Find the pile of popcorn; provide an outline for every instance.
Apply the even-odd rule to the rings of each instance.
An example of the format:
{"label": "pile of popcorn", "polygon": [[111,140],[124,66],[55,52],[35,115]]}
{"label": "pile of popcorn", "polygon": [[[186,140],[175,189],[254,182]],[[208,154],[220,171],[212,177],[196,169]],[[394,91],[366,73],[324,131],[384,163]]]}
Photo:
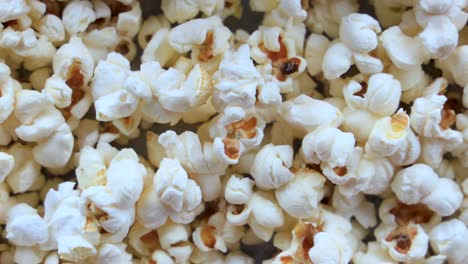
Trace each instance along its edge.
{"label": "pile of popcorn", "polygon": [[[118,264],[195,263],[254,263],[254,256],[246,254],[248,247],[269,244],[273,251],[262,263],[365,264],[369,263],[468,264],[468,75],[468,0],[370,0],[371,15],[365,14],[357,0],[161,0],[161,14],[143,18],[141,2],[133,0],[0,0],[0,232],[0,264],[114,263]],[[243,20],[248,8],[264,17],[254,32],[229,29],[223,22],[226,18]],[[146,139],[146,150],[127,148],[137,138]],[[150,131],[155,124],[165,129],[161,134]],[[174,132],[176,124],[192,130]]]}

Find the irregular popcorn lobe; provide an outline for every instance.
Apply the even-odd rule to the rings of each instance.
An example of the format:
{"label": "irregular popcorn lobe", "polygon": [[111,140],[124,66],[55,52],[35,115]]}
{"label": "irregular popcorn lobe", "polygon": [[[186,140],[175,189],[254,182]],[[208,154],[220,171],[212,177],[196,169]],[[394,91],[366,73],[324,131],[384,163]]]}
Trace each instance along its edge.
{"label": "irregular popcorn lobe", "polygon": [[409,120],[408,116],[404,113],[400,112],[395,114],[391,117],[391,123],[392,133],[387,133],[387,138],[393,139],[397,139],[402,137],[405,135],[406,129],[408,126]]}
{"label": "irregular popcorn lobe", "polygon": [[206,35],[205,40],[202,44],[200,48],[200,53],[198,57],[198,59],[202,62],[206,62],[213,58],[214,57],[213,52],[213,34],[210,30]]}
{"label": "irregular popcorn lobe", "polygon": [[283,256],[285,257],[281,257],[280,260],[282,264],[293,264],[295,263],[293,258],[290,256]]}
{"label": "irregular popcorn lobe", "polygon": [[253,117],[247,120],[241,120],[228,125],[225,128],[227,132],[227,138],[234,139],[243,139],[241,138],[251,139],[255,137],[256,135],[256,131],[257,119]]}
{"label": "irregular popcorn lobe", "polygon": [[204,245],[208,247],[209,248],[214,248],[216,243],[216,238],[213,234],[216,230],[216,228],[212,226],[206,226],[201,228],[201,240],[203,241]]}
{"label": "irregular popcorn lobe", "polygon": [[14,19],[16,20],[10,20],[2,23],[4,28],[6,29],[7,28],[11,28],[15,30],[19,30],[19,26],[20,26],[18,22],[18,20]]}
{"label": "irregular popcorn lobe", "polygon": [[412,244],[412,240],[416,237],[417,233],[417,231],[416,227],[401,226],[403,227],[399,227],[390,233],[385,239],[387,242],[396,241],[395,250],[400,253],[402,254],[406,254],[408,253],[410,249]]}
{"label": "irregular popcorn lobe", "polygon": [[397,224],[402,226],[410,223],[411,222],[418,224],[428,223],[433,216],[434,216],[434,212],[427,207],[426,205],[422,204],[417,204],[409,205],[399,202],[396,206],[389,211],[393,215],[395,216],[395,220]]}
{"label": "irregular popcorn lobe", "polygon": [[126,12],[131,10],[131,6],[127,5],[115,0],[104,0],[104,1],[111,9],[111,13],[112,17],[119,15],[121,13]]}

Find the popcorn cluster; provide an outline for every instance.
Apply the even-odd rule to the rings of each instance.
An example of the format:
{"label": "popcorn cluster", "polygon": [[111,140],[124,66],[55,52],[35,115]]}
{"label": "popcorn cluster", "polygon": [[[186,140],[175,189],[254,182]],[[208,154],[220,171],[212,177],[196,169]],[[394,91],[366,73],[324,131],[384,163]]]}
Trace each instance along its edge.
{"label": "popcorn cluster", "polygon": [[[254,263],[254,256],[246,253],[249,246],[271,247],[273,254],[256,257],[256,263],[365,264],[369,263],[468,264],[468,75],[468,1],[462,0],[372,0],[370,14],[358,13],[361,7],[357,0],[160,0],[162,14],[144,18],[139,0],[0,0],[0,231],[0,264],[114,263],[118,264],[195,263]],[[264,16],[253,33],[238,28],[234,33],[224,22],[225,18],[242,19],[247,8]],[[132,147],[131,140],[146,139],[146,150]],[[150,130],[157,124],[161,133]]]}

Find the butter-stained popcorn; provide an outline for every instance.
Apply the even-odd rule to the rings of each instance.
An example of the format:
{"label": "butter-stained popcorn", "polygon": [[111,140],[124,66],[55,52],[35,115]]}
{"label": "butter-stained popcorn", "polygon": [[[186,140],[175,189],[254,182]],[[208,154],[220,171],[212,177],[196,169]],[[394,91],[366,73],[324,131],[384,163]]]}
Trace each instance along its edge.
{"label": "butter-stained popcorn", "polygon": [[411,108],[411,126],[415,132],[419,135],[422,148],[421,154],[424,161],[433,167],[438,167],[442,161],[442,157],[445,153],[453,150],[463,142],[462,134],[458,131],[451,128],[455,121],[455,113],[450,107],[446,107],[447,97],[438,94],[439,92],[444,91],[447,84],[446,80],[442,78],[437,78],[428,88],[425,96],[416,99]]}
{"label": "butter-stained popcorn", "polygon": [[222,58],[223,53],[229,50],[229,40],[232,36],[231,31],[223,25],[221,18],[217,16],[211,16],[213,17],[194,19],[172,28],[169,37],[169,43],[178,53],[185,53],[191,50],[191,59],[195,64],[199,63],[211,72],[216,71],[218,65]]}

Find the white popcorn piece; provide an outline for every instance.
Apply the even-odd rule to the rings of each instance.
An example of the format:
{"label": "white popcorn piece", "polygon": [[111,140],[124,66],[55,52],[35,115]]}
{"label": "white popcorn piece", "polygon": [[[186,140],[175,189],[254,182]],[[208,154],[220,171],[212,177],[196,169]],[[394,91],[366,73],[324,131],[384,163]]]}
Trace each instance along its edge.
{"label": "white popcorn piece", "polygon": [[28,205],[23,203],[21,203],[11,208],[7,216],[6,238],[10,240],[14,245],[23,246],[31,246],[40,244],[47,241],[49,237],[48,230],[46,223],[38,214],[36,210]]}
{"label": "white popcorn piece", "polygon": [[[310,221],[299,221],[291,231],[293,239],[289,248],[276,256],[273,263],[286,263],[290,262],[295,263],[311,262],[318,263],[328,263],[328,261],[335,263],[348,263],[352,256],[353,251],[352,247],[353,241],[349,233],[351,229],[351,224],[346,220],[337,215],[328,212],[321,209],[321,215],[314,216]],[[340,225],[340,229],[335,229],[334,225]]]}
{"label": "white popcorn piece", "polygon": [[50,168],[60,168],[66,165],[70,158],[73,150],[74,143],[74,139],[69,126],[66,124],[62,124],[56,128],[54,132],[48,138],[38,142],[38,145],[33,149],[34,159],[40,164],[45,167]]}
{"label": "white popcorn piece", "polygon": [[40,22],[38,29],[39,33],[48,37],[49,40],[54,43],[60,42],[64,40],[65,38],[65,29],[64,25],[62,21],[59,17],[56,16],[51,14],[47,14],[41,18]]}
{"label": "white popcorn piece", "polygon": [[[370,134],[365,146],[366,152],[374,155],[387,157],[400,154],[404,150],[408,148],[406,144],[407,143],[406,138],[410,132],[410,119],[408,115],[401,110],[390,117],[384,117],[376,122]],[[414,162],[419,155],[415,155],[410,163]]]}
{"label": "white popcorn piece", "polygon": [[5,7],[5,8],[0,15],[0,20],[2,23],[8,21],[13,20],[27,14],[30,10],[30,9],[26,1],[12,1],[4,0],[6,1],[2,1],[2,3]]}
{"label": "white popcorn piece", "polygon": [[272,10],[265,14],[262,24],[272,26],[270,25],[286,27],[289,24],[298,24],[304,21],[307,17],[307,13],[302,7],[302,2],[299,0],[287,1],[289,0],[281,0],[277,6]]}
{"label": "white popcorn piece", "polygon": [[182,53],[192,51],[191,56],[193,63],[199,63],[205,66],[214,60],[215,66],[218,65],[217,61],[221,60],[221,55],[229,49],[229,40],[232,35],[231,31],[223,25],[221,18],[216,16],[206,18],[194,19],[174,27],[171,31],[169,37],[169,43],[177,52]]}
{"label": "white popcorn piece", "polygon": [[242,178],[235,176],[237,175],[232,175],[227,182],[224,193],[224,199],[231,204],[238,205],[247,203],[250,200],[255,182],[248,178]]}
{"label": "white popcorn piece", "polygon": [[188,229],[184,225],[168,222],[163,226],[157,229],[157,232],[161,246],[164,249],[169,253],[169,255],[175,258],[175,263],[179,263],[187,260],[192,252],[192,245],[188,241],[190,235]]}
{"label": "white popcorn piece", "polygon": [[367,82],[367,86],[360,84],[352,79],[343,89],[343,92],[347,105],[353,109],[365,109],[378,116],[388,116],[394,113],[398,106],[401,93],[401,87],[399,81],[389,74],[379,73],[371,76]]}
{"label": "white popcorn piece", "polygon": [[357,264],[363,264],[367,263],[376,262],[384,264],[387,264],[394,263],[394,261],[387,252],[384,247],[382,247],[379,243],[375,242],[369,242],[368,245],[367,250],[365,253],[361,251],[357,252],[353,257],[353,262]]}
{"label": "white popcorn piece", "polygon": [[174,62],[178,55],[177,51],[170,45],[169,40],[170,31],[169,27],[164,27],[157,30],[152,36],[148,43],[144,49],[141,59],[144,63],[146,62],[155,61],[159,62],[162,66],[168,66]]}
{"label": "white popcorn piece", "polygon": [[197,214],[196,208],[201,204],[202,194],[200,188],[193,180],[188,178],[187,172],[181,166],[177,160],[164,158],[160,163],[160,167],[153,180],[153,184],[144,190],[141,198],[137,204],[137,217],[142,224],[148,228],[157,228],[165,224],[168,218],[176,222],[185,224],[191,222]]}
{"label": "white popcorn piece", "polygon": [[228,51],[224,56],[220,64],[217,72],[213,76],[213,84],[214,88],[213,99],[213,105],[217,111],[222,111],[227,105],[235,106],[239,106],[243,108],[250,108],[254,106],[256,100],[255,96],[257,88],[263,85],[263,80],[260,74],[256,69],[250,57],[250,50],[248,45],[244,44],[235,52]]}
{"label": "white popcorn piece", "polygon": [[45,257],[47,253],[46,251],[39,250],[41,249],[36,246],[34,247],[26,247],[18,246],[15,248],[14,255],[14,263],[42,263],[42,262]]}
{"label": "white popcorn piece", "polygon": [[462,134],[458,131],[449,128],[455,123],[455,113],[452,109],[445,107],[447,100],[445,96],[436,94],[441,90],[445,89],[447,84],[445,79],[439,77],[429,87],[426,95],[415,100],[411,110],[411,127],[420,137],[422,148],[422,157],[425,162],[434,167],[438,167],[442,161],[442,156],[445,152],[452,151],[463,142]]}
{"label": "white popcorn piece", "polygon": [[133,39],[137,34],[141,26],[142,14],[141,6],[139,1],[128,1],[124,7],[123,11],[118,14],[116,27],[120,35]]}
{"label": "white popcorn piece", "polygon": [[452,220],[445,221],[441,223],[432,229],[429,235],[431,247],[433,248],[436,253],[447,256],[447,260],[451,263],[461,264],[465,262],[468,258],[468,254],[461,248],[465,248],[467,244],[468,231],[465,225],[460,221],[456,219],[450,219]]}
{"label": "white popcorn piece", "polygon": [[63,11],[63,24],[68,33],[73,36],[78,35],[82,33],[87,29],[90,24],[96,20],[96,16],[93,10],[93,7],[91,2],[84,1],[80,1],[76,0],[71,2],[67,5]]}
{"label": "white popcorn piece", "polygon": [[324,32],[325,33],[332,38],[337,38],[339,34],[339,30],[340,24],[342,17],[358,12],[359,8],[359,3],[355,0],[350,1],[346,0],[317,0],[311,8],[308,9],[308,14],[307,18],[305,22],[308,28],[314,33],[320,34]]}
{"label": "white popcorn piece", "polygon": [[279,111],[280,115],[286,122],[307,132],[310,132],[321,126],[338,127],[343,121],[343,117],[341,111],[334,106],[326,102],[312,98],[302,94],[293,99],[284,102],[280,107]]}
{"label": "white popcorn piece", "polygon": [[41,168],[39,164],[34,160],[33,155],[32,147],[28,145],[24,145],[17,143],[10,148],[8,152],[15,160],[13,169],[7,177],[6,181],[9,187],[12,189],[13,193],[22,193],[27,191],[31,189],[33,185],[37,182],[40,177],[40,172]]}
{"label": "white popcorn piece", "polygon": [[6,178],[13,169],[15,165],[15,160],[13,156],[9,154],[4,152],[0,152],[0,183],[2,183],[4,182]]}
{"label": "white popcorn piece", "polygon": [[274,196],[270,193],[263,191],[258,191],[253,193],[251,198],[247,204],[235,206],[232,205],[228,207],[226,217],[228,222],[234,225],[241,225],[248,224],[258,238],[259,238],[263,241],[267,241],[272,237],[274,229],[283,225],[284,221],[284,217],[280,206],[276,202]]}
{"label": "white popcorn piece", "polygon": [[305,162],[318,164],[323,161],[333,168],[344,166],[348,157],[353,151],[355,142],[353,134],[345,132],[333,127],[322,127],[324,128],[319,128],[314,131],[307,134],[303,139],[301,153],[301,154]]}
{"label": "white popcorn piece", "polygon": [[125,251],[126,244],[109,244],[109,243],[101,246],[97,254],[97,262],[95,262],[99,264],[112,263],[132,263],[132,255],[131,255]]}
{"label": "white popcorn piece", "polygon": [[367,54],[377,47],[378,43],[377,33],[380,33],[381,30],[378,22],[368,15],[364,14],[353,13],[341,19],[340,30],[340,39],[331,44],[325,53],[322,64],[322,68],[325,78],[329,80],[335,79],[346,72],[350,68],[352,64],[356,64],[359,71],[365,74],[373,74],[383,71],[383,65],[380,60]]}
{"label": "white popcorn piece", "polygon": [[277,7],[280,1],[278,0],[258,0],[256,1],[249,1],[249,5],[252,10],[258,12],[268,12],[272,11],[275,7]]}
{"label": "white popcorn piece", "polygon": [[442,69],[446,78],[450,80],[453,79],[458,85],[463,86],[468,85],[468,79],[463,72],[462,68],[465,68],[468,63],[468,45],[464,45],[456,48],[453,53],[446,58],[442,59],[436,61],[436,65]]}
{"label": "white popcorn piece", "polygon": [[76,170],[76,174],[80,189],[85,189],[94,186],[105,185],[107,180],[106,175],[107,169],[103,159],[98,151],[89,146],[86,146],[80,150],[80,158],[79,165]]}
{"label": "white popcorn piece", "polygon": [[437,182],[437,188],[427,196],[423,200],[422,202],[439,215],[443,216],[447,216],[451,215],[461,206],[463,198],[462,192],[457,184],[453,180],[445,178],[440,178]]}
{"label": "white popcorn piece", "polygon": [[182,73],[172,68],[164,72],[158,77],[158,81],[154,87],[154,92],[158,97],[162,107],[170,111],[177,112],[187,112],[194,108],[198,107],[205,103],[211,95],[212,89],[211,77],[204,68],[197,64],[190,72],[186,78],[183,73]]}
{"label": "white popcorn piece", "polygon": [[339,192],[336,188],[333,193],[332,200],[332,204],[335,209],[337,213],[348,219],[354,216],[361,225],[365,228],[369,228],[375,226],[377,222],[374,205],[370,202],[366,200],[364,194],[361,193],[352,197],[346,197]]}
{"label": "white popcorn piece", "polygon": [[439,176],[430,167],[425,164],[419,163],[403,169],[396,174],[393,181],[391,185],[393,192],[395,193],[399,200],[406,204],[415,204],[421,202],[421,200],[435,190],[436,190]]}
{"label": "white popcorn piece", "polygon": [[[136,221],[129,231],[128,236],[128,245],[132,247],[138,254],[145,256],[151,256],[151,254],[154,250],[154,254],[159,255],[163,254],[167,255],[168,254],[159,248],[161,248],[156,230],[152,230],[144,227],[137,221]],[[156,253],[159,251],[161,253]]]}
{"label": "white popcorn piece", "polygon": [[159,139],[159,135],[151,131],[147,131],[146,136],[146,144],[148,156],[148,159],[152,165],[158,168],[160,167],[160,163],[161,161],[164,157],[164,148],[160,145],[158,141]]}
{"label": "white popcorn piece", "polygon": [[318,207],[318,205],[324,195],[323,188],[326,178],[316,171],[305,168],[301,168],[294,172],[294,176],[290,181],[276,189],[275,194],[276,198],[282,209],[292,216],[301,219],[310,217]]}
{"label": "white popcorn piece", "polygon": [[380,41],[387,53],[393,64],[400,69],[406,70],[410,70],[414,68],[419,67],[425,60],[427,56],[424,49],[423,44],[419,39],[414,37],[410,37],[404,34],[398,26],[393,26],[384,31],[380,37]]}
{"label": "white popcorn piece", "polygon": [[418,36],[422,41],[432,58],[444,58],[451,54],[456,48],[458,40],[458,31],[464,27],[468,19],[468,13],[464,12],[464,8],[466,8],[467,3],[463,1],[458,2],[448,1],[450,2],[438,1],[417,1],[414,6],[414,12],[417,23],[424,29]]}
{"label": "white popcorn piece", "polygon": [[263,146],[256,156],[250,172],[255,181],[256,186],[263,189],[275,189],[286,183],[294,177],[293,173],[288,169],[292,166],[293,154],[293,150],[290,146],[286,145],[275,146],[271,144]]}
{"label": "white popcorn piece", "polygon": [[330,45],[330,41],[322,35],[312,33],[307,40],[305,47],[304,55],[307,62],[307,69],[309,73],[313,76],[319,74],[322,70],[322,65],[324,58],[326,52]]}
{"label": "white popcorn piece", "polygon": [[389,255],[396,261],[414,261],[418,260],[423,259],[427,252],[429,239],[428,235],[424,231],[421,226],[416,224],[411,223],[406,226],[399,227],[387,226],[382,228],[387,228],[386,232],[386,237],[381,240],[381,242],[388,250]]}
{"label": "white popcorn piece", "polygon": [[170,24],[166,17],[162,15],[158,15],[160,16],[151,16],[145,19],[143,22],[139,32],[138,31],[138,36],[137,38],[139,46],[143,49],[145,49],[148,44],[151,40],[154,34],[161,29],[165,28],[168,29],[170,28]]}
{"label": "white popcorn piece", "polygon": [[211,0],[194,0],[184,1],[178,0],[174,1],[168,0],[163,0],[161,3],[161,9],[163,10],[164,14],[170,22],[175,23],[173,22],[181,23],[193,18],[200,12],[207,16],[212,15],[219,4],[217,1]]}

